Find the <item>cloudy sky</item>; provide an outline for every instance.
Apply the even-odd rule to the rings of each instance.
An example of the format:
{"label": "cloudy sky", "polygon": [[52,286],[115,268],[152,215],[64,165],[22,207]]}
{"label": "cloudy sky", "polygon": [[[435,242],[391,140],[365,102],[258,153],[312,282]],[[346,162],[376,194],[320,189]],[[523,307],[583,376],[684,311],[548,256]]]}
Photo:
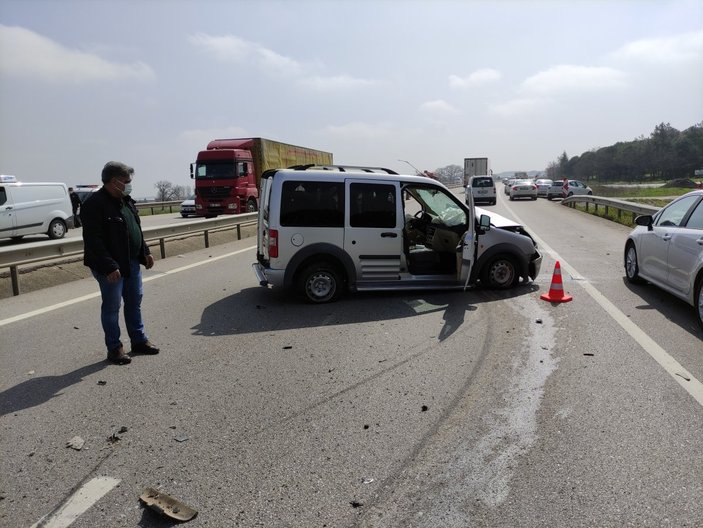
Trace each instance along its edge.
{"label": "cloudy sky", "polygon": [[228,137],[262,137],[332,152],[336,163],[384,166],[403,172],[413,172],[403,159],[423,171],[454,164],[462,165],[465,157],[490,157],[494,172],[543,169],[565,150],[570,157],[594,148],[649,135],[658,123],[667,122],[681,130],[703,121],[703,0],[444,1],[358,0],[305,1],[163,0],[0,0],[0,174],[15,174],[21,181],[63,181],[69,184],[97,183],[104,162],[115,159],[135,166],[135,197],[153,196],[156,180],[190,186],[189,165],[210,139]]}

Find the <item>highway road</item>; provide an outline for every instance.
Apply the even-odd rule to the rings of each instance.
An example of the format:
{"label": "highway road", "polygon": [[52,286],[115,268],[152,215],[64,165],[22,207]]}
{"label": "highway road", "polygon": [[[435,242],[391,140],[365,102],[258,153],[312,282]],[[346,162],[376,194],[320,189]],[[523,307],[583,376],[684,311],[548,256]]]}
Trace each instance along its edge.
{"label": "highway road", "polygon": [[[462,292],[345,295],[338,303],[318,306],[304,304],[287,293],[259,287],[250,268],[256,254],[250,238],[161,260],[145,276],[144,311],[149,337],[163,349],[158,357],[137,356],[129,366],[106,365],[99,325],[99,299],[94,279],[85,279],[0,301],[0,446],[0,526],[31,526],[43,519],[47,526],[133,526],[172,526],[171,522],[140,506],[138,497],[146,487],[155,487],[199,511],[188,526],[385,527],[703,526],[703,342],[691,307],[649,285],[631,286],[624,280],[623,245],[629,229],[545,200],[509,202],[499,189],[499,203],[484,208],[523,222],[536,235],[545,259],[537,281],[505,293],[478,289]],[[571,303],[553,304],[539,299],[549,288],[557,259]],[[80,451],[66,446],[77,435],[85,442]]]}

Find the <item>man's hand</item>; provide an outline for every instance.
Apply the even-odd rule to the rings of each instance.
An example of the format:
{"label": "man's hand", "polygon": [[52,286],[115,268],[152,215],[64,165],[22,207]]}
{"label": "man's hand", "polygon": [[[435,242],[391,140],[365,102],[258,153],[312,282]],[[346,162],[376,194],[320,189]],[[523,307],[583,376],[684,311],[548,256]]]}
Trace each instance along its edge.
{"label": "man's hand", "polygon": [[107,275],[108,282],[113,283],[117,282],[121,277],[121,275],[119,269],[117,269]]}
{"label": "man's hand", "polygon": [[154,259],[152,255],[150,254],[146,256],[146,261],[145,268],[147,269],[151,269],[154,265]]}

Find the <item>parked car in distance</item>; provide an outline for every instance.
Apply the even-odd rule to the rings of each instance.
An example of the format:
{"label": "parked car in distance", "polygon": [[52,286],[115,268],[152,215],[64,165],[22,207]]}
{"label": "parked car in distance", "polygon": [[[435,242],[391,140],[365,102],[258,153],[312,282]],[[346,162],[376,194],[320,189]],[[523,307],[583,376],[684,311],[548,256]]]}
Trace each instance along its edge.
{"label": "parked car in distance", "polygon": [[568,180],[562,183],[562,192],[561,194],[562,198],[569,197],[573,195],[591,195],[593,194],[592,190],[589,186],[582,182],[577,180]]}
{"label": "parked car in distance", "polygon": [[504,185],[504,191],[505,195],[509,195],[511,186],[515,181],[518,181],[514,178],[510,178],[508,179],[503,181]]}
{"label": "parked car in distance", "polygon": [[562,198],[563,180],[552,180],[552,183],[547,190],[546,198],[550,201],[555,198]]}
{"label": "parked car in distance", "polygon": [[197,215],[196,207],[195,202],[195,196],[193,195],[187,199],[183,201],[180,205],[180,212],[181,216],[185,218],[192,215]]}
{"label": "parked car in distance", "polygon": [[98,191],[101,186],[96,184],[84,185],[80,184],[74,187],[74,191],[78,196],[82,204],[93,192]]}
{"label": "parked car in distance", "polygon": [[[497,197],[495,184],[493,177],[485,175],[486,176],[472,176],[469,180],[469,184],[466,190],[467,195],[470,192],[473,196],[474,203],[487,202],[495,206]],[[466,202],[468,205],[468,196]]]}
{"label": "parked car in distance", "polygon": [[547,197],[549,188],[552,186],[553,182],[551,179],[537,179],[534,184],[537,185],[537,193],[539,197]]}
{"label": "parked car in distance", "polygon": [[693,306],[701,329],[703,328],[703,190],[695,190],[676,199],[655,214],[638,216],[635,221],[636,226],[627,238],[624,251],[624,263],[627,280],[631,283],[640,283],[646,280]]}
{"label": "parked car in distance", "polygon": [[514,200],[518,198],[529,198],[533,200],[537,200],[537,185],[531,180],[516,180],[510,185],[509,194],[510,200]]}

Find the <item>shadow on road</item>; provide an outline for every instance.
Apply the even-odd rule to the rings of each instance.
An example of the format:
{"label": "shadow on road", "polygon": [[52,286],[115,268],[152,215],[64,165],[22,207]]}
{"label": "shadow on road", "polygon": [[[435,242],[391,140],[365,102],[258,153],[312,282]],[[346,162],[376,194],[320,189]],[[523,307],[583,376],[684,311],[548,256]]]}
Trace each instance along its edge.
{"label": "shadow on road", "polygon": [[642,310],[657,310],[670,321],[676,324],[681,328],[695,337],[701,338],[702,334],[696,319],[696,314],[693,307],[676,297],[653,285],[648,283],[640,284],[632,284],[623,276],[623,284],[632,292],[643,300],[645,304],[637,305],[635,309]]}
{"label": "shadow on road", "polygon": [[540,288],[535,284],[531,283],[508,290],[489,290],[477,288],[466,292],[456,291],[434,292],[377,292],[348,295],[334,303],[318,305],[308,304],[293,295],[281,290],[259,288],[248,288],[212,304],[203,311],[200,323],[193,328],[193,335],[210,336],[232,335],[283,330],[311,328],[362,323],[372,321],[385,321],[410,317],[433,312],[443,312],[444,324],[438,336],[440,341],[449,337],[465,322],[466,314],[478,310],[478,305],[516,297],[536,292]]}
{"label": "shadow on road", "polygon": [[25,381],[0,393],[0,416],[40,405],[50,400],[63,390],[72,385],[81,382],[83,378],[101,370],[108,365],[104,360],[93,364],[84,366],[74,371],[58,376],[48,376],[33,378]]}

